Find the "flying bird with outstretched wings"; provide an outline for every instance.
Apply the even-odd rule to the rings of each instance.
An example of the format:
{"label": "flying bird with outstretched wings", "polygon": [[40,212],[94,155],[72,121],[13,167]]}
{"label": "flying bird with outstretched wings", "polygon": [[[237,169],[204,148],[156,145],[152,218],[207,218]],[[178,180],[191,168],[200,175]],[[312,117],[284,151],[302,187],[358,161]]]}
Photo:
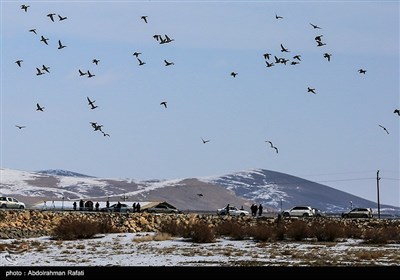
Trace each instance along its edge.
{"label": "flying bird with outstretched wings", "polygon": [[201,139],[204,145],[205,144],[209,142],[211,141],[209,140],[204,140],[202,137]]}
{"label": "flying bird with outstretched wings", "polygon": [[167,102],[165,101],[161,102],[160,105],[163,105],[166,109],[167,107]]}
{"label": "flying bird with outstretched wings", "polygon": [[23,9],[26,13],[27,11],[30,6],[28,5],[23,4],[20,6],[22,10]]}
{"label": "flying bird with outstretched wings", "polygon": [[362,69],[360,69],[357,71],[361,74],[366,74],[366,71],[368,70],[365,70],[361,68]]}
{"label": "flying bird with outstretched wings", "polygon": [[310,93],[316,94],[315,89],[316,88],[312,88],[308,87],[307,90],[307,92],[312,92]]}
{"label": "flying bird with outstretched wings", "polygon": [[26,126],[15,125],[18,129],[22,129],[26,127]]}
{"label": "flying bird with outstretched wings", "polygon": [[398,114],[400,117],[400,110],[399,109],[395,109],[393,113]]}
{"label": "flying bird with outstretched wings", "polygon": [[54,16],[57,14],[53,13],[48,13],[50,14],[46,14],[48,15],[46,16],[50,18],[53,23],[54,21]]}
{"label": "flying bird with outstretched wings", "polygon": [[388,130],[383,126],[381,125],[377,125],[380,127],[388,134],[389,134]]}
{"label": "flying bird with outstretched wings", "polygon": [[281,52],[290,52],[288,49],[283,46],[283,44],[280,44],[281,48]]}
{"label": "flying bird with outstretched wings", "polygon": [[36,111],[41,111],[42,113],[45,107],[41,107],[39,104],[39,103],[36,104],[37,108]]}
{"label": "flying bird with outstretched wings", "polygon": [[315,29],[322,29],[322,28],[318,26],[311,23],[309,24]]}
{"label": "flying bird with outstretched wings", "polygon": [[58,49],[62,49],[66,47],[64,44],[63,46],[60,40],[58,40],[58,46],[59,44]]}
{"label": "flying bird with outstretched wings", "polygon": [[141,16],[141,18],[145,23],[149,23],[147,21],[147,17],[149,16]]}
{"label": "flying bird with outstretched wings", "polygon": [[233,77],[235,77],[239,74],[235,72],[232,72],[229,74]]}
{"label": "flying bird with outstretched wings", "polygon": [[14,62],[19,66],[20,68],[21,66],[21,62],[22,64],[23,60],[18,60]]}

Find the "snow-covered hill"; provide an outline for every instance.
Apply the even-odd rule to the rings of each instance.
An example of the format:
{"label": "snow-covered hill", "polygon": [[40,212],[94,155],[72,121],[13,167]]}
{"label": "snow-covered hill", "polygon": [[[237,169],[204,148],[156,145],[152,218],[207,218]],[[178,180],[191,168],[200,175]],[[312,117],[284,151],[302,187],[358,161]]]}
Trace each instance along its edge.
{"label": "snow-covered hill", "polygon": [[[49,170],[37,172],[31,172],[8,169],[0,169],[0,194],[13,196],[21,199],[29,205],[41,200],[60,199],[70,200],[91,198],[100,201],[104,201],[108,198],[118,199],[127,198],[131,201],[167,201],[181,209],[214,211],[215,209],[223,207],[227,204],[249,207],[253,203],[262,204],[267,209],[278,211],[297,205],[311,205],[324,211],[339,213],[348,210],[350,200],[354,207],[366,207],[377,208],[376,203],[330,187],[287,174],[268,170],[258,169],[238,172],[221,176],[184,179],[164,180],[148,180],[144,181],[129,179],[98,178],[74,172],[61,170]],[[381,204],[381,211],[400,213],[400,208]]]}

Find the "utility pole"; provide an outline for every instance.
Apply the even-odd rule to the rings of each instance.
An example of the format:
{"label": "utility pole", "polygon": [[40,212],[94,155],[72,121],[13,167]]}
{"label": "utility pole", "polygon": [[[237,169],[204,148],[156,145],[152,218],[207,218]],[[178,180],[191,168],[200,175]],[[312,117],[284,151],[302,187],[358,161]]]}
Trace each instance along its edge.
{"label": "utility pole", "polygon": [[381,178],[379,176],[379,169],[377,172],[377,178],[376,176],[377,184],[377,196],[378,212],[378,219],[380,219],[380,204],[379,189],[379,182]]}

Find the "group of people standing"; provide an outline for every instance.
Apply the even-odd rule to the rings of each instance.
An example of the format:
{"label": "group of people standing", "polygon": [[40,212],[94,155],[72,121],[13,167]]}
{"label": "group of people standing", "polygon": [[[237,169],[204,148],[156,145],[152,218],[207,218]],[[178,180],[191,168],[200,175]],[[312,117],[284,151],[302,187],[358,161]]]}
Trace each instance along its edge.
{"label": "group of people standing", "polygon": [[262,216],[263,211],[263,207],[260,203],[258,207],[256,204],[252,204],[250,208],[252,216],[257,216],[257,212],[258,212],[258,216]]}

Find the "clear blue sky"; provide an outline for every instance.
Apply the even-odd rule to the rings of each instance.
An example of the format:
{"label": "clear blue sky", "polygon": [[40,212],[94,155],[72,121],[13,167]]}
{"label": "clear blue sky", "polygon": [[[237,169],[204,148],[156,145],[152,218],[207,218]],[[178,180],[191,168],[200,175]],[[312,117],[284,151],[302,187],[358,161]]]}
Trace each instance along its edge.
{"label": "clear blue sky", "polygon": [[[380,170],[380,202],[400,206],[399,176],[399,116],[392,112],[399,107],[399,1],[393,1],[268,1],[1,1],[1,167],[30,171],[49,169],[64,169],[100,177],[146,179],[168,179],[220,175],[252,168],[262,168],[290,174],[321,183],[371,200],[376,201],[376,171]],[[275,55],[289,59],[288,65],[278,64],[267,69],[263,53]],[[156,34],[167,35],[175,41],[161,45],[152,37]],[[37,77],[35,68],[43,65],[50,66],[50,72]],[[98,122],[109,137],[91,127],[90,122]],[[96,77],[79,76],[78,69],[91,72]],[[140,67],[133,52],[142,52],[138,57],[147,63]],[[91,110],[86,97],[96,101],[98,108]],[[318,47],[314,38],[321,34],[324,46]],[[297,53],[301,55],[300,64],[290,65]],[[36,112],[36,102],[45,107],[44,112]],[[333,54],[329,63],[323,56],[325,52]],[[40,41],[40,35],[50,39],[47,45]],[[289,49],[290,53],[281,52],[280,43]],[[30,5],[26,13],[20,8],[21,4]],[[266,140],[272,141],[279,153],[270,147]],[[58,40],[68,47],[58,50]],[[316,94],[307,92],[307,87],[316,88]],[[164,67],[164,59],[176,64]],[[309,23],[317,24],[323,29],[314,29]],[[366,75],[356,72],[361,68],[367,70]],[[56,13],[54,23],[47,15]],[[91,62],[95,58],[101,60],[97,66]],[[63,21],[58,20],[58,15],[69,17]],[[23,59],[21,68],[14,62]],[[159,104],[167,100],[167,109]],[[148,24],[140,18],[147,15]],[[27,31],[36,28],[37,35]],[[20,130],[15,125],[27,126]],[[275,19],[276,13],[284,19]],[[379,125],[387,127],[388,134]],[[211,141],[203,144],[201,138]],[[239,73],[234,79],[231,72]]]}

